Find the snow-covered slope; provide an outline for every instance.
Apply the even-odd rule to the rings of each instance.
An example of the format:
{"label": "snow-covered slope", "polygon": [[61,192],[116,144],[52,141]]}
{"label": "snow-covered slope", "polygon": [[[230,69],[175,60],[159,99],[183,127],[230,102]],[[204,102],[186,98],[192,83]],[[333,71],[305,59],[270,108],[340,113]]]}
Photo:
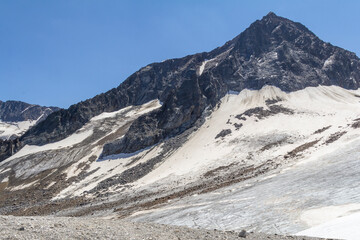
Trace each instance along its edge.
{"label": "snow-covered slope", "polygon": [[[125,216],[133,220],[154,222],[210,228],[255,230],[273,233],[295,233],[325,222],[331,218],[320,218],[315,214],[308,214],[312,209],[345,206],[347,210],[331,217],[333,219],[351,211],[357,210],[360,203],[358,183],[360,179],[357,173],[360,169],[358,162],[360,143],[360,91],[347,90],[336,86],[309,87],[298,91],[287,93],[273,86],[266,86],[259,90],[244,90],[239,93],[230,91],[214,109],[209,109],[204,113],[202,122],[180,135],[133,153],[123,153],[101,157],[103,144],[121,139],[133,120],[159,107],[159,101],[153,101],[141,106],[131,106],[115,112],[98,115],[74,134],[59,142],[40,146],[27,146],[0,164],[0,180],[7,188],[2,192],[10,195],[22,191],[32,192],[41,187],[50,193],[47,197],[57,204],[58,215],[84,215],[92,213],[116,217]],[[32,214],[40,208],[29,207],[19,213]],[[45,200],[40,210],[49,209]],[[76,199],[75,205],[70,204],[72,198]]]}
{"label": "snow-covered slope", "polygon": [[[323,145],[329,135],[348,130],[353,133],[353,128],[347,126],[360,116],[359,105],[359,98],[353,93],[338,87],[325,87],[309,88],[288,94],[275,87],[267,86],[258,91],[245,90],[238,94],[230,94],[223,98],[221,104],[217,110],[213,112],[202,127],[180,148],[166,160],[163,164],[139,181],[140,184],[149,183],[173,175],[199,175],[217,167],[233,163],[246,164],[259,164],[274,158],[281,158],[296,147],[306,143],[319,140],[318,145]],[[230,129],[229,134],[217,139],[217,135],[226,129]],[[254,116],[238,115],[250,110],[254,112]],[[314,132],[325,127],[329,127],[326,131],[316,134]],[[267,104],[266,100],[279,101],[273,104]],[[283,162],[289,160],[279,159]],[[259,113],[260,118],[255,116]]]}
{"label": "snow-covered slope", "polygon": [[[281,91],[275,87],[267,86],[259,91],[245,90],[238,94],[230,94],[225,97],[217,109],[209,116],[201,127],[189,136],[185,143],[174,151],[167,154],[161,162],[149,173],[130,184],[136,189],[161,188],[173,189],[181,185],[204,181],[204,176],[221,175],[252,166],[261,166],[266,163],[270,163],[266,168],[275,168],[279,165],[292,164],[300,159],[312,160],[340,147],[346,142],[352,141],[358,137],[359,131],[351,126],[360,115],[359,108],[359,99],[355,92],[346,90],[339,87],[324,87],[310,88],[289,94]],[[64,190],[58,197],[80,195],[108,178],[118,175],[138,164],[145,163],[162,152],[164,143],[132,154],[121,154],[108,157],[106,161],[99,161],[92,163],[91,169],[100,169],[96,174],[90,175],[78,183]],[[216,137],[219,133],[229,128],[232,132],[222,137]],[[256,109],[255,115],[249,116]],[[247,111],[246,115],[238,116]]]}
{"label": "snow-covered slope", "polygon": [[24,133],[32,126],[36,124],[37,122],[36,120],[32,120],[17,122],[2,122],[0,119],[0,139],[5,140],[20,136]]}
{"label": "snow-covered slope", "polygon": [[[295,164],[289,164],[254,178],[250,179],[204,194],[191,196],[171,202],[164,206],[136,213],[132,216],[132,220],[145,221],[152,221],[167,224],[185,225],[194,227],[198,226],[208,228],[215,227],[228,230],[235,229],[247,229],[264,232],[283,233],[289,233],[293,234],[306,229],[354,212],[359,210],[360,197],[358,193],[360,189],[358,183],[360,179],[358,173],[360,169],[358,165],[360,140],[352,142],[340,141],[337,150],[322,153],[314,151],[314,158],[310,153],[302,159],[297,160]],[[357,226],[355,221],[353,227]]]}
{"label": "snow-covered slope", "polygon": [[[15,176],[25,178],[38,174],[42,171],[51,169],[71,163],[81,164],[81,158],[78,156],[87,157],[91,157],[93,152],[97,152],[97,156],[101,153],[102,145],[97,143],[104,141],[106,141],[106,138],[121,138],[125,131],[123,128],[128,128],[130,123],[139,116],[160,107],[159,101],[155,100],[140,106],[131,106],[112,113],[103,113],[95,117],[87,124],[79,130],[65,139],[54,143],[47,144],[42,146],[28,145],[25,146],[15,154],[4,161],[0,163],[0,168],[10,167],[11,166],[15,173]],[[41,155],[45,155],[45,157],[41,159],[34,159],[34,156],[38,156]],[[50,155],[55,154],[56,158],[48,157],[46,153]],[[74,152],[74,156],[71,155],[72,149]]]}
{"label": "snow-covered slope", "polygon": [[[265,175],[241,182],[232,184],[228,187],[197,196],[192,196],[167,204],[163,207],[135,213],[132,219],[144,221],[153,221],[162,223],[225,229],[252,229],[260,231],[283,233],[295,233],[306,228],[329,221],[331,217],[319,219],[313,215],[304,218],[306,212],[315,207],[323,207],[348,205],[360,203],[358,183],[360,179],[357,173],[360,169],[358,164],[360,144],[359,119],[360,115],[359,92],[345,90],[339,87],[312,87],[292,93],[285,93],[274,87],[267,86],[259,91],[244,90],[238,95],[231,94],[226,96],[217,110],[213,112],[201,128],[192,135],[188,141],[161,165],[149,174],[137,182],[138,186],[142,186],[159,181],[163,184],[177,181],[181,178],[188,177],[187,183],[216,169],[219,175],[234,174],[237,165],[250,166],[258,166],[270,161],[277,165],[277,169],[268,172],[264,170]],[[230,129],[231,133],[223,137],[215,138],[223,129]],[[274,109],[274,105],[284,107],[278,114]],[[251,116],[250,112],[259,113],[258,117]],[[258,110],[258,106],[270,112]],[[238,115],[248,110],[248,114]],[[336,237],[347,237],[341,234]],[[328,235],[315,235],[325,237]]]}

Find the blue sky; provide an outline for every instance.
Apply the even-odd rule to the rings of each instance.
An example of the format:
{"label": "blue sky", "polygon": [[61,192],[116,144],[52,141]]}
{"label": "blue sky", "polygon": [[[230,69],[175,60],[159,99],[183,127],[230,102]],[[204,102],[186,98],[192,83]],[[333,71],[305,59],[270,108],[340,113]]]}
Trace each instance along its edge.
{"label": "blue sky", "polygon": [[66,108],[71,105],[117,86],[131,74],[147,64],[171,58],[176,58],[199,52],[209,51],[223,44],[243,31],[254,21],[272,11],[279,15],[304,24],[323,40],[352,51],[360,57],[360,1],[284,0],[251,0],[246,1],[224,0],[152,0],[113,0],[42,0],[1,0],[0,8],[0,100],[19,100],[36,104],[57,106]]}

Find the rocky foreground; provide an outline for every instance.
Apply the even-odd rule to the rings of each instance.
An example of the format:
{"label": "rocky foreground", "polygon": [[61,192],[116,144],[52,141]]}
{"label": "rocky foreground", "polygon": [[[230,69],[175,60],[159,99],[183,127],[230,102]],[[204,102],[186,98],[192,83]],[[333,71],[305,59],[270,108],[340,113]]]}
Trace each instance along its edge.
{"label": "rocky foreground", "polygon": [[92,239],[110,239],[135,240],[152,239],[156,240],[189,239],[251,239],[255,240],[270,239],[297,239],[305,240],[318,238],[313,238],[294,236],[271,235],[254,233],[226,231],[198,229],[193,229],[184,227],[133,222],[127,222],[120,220],[116,220],[93,218],[44,217],[26,217],[0,216],[0,239]]}

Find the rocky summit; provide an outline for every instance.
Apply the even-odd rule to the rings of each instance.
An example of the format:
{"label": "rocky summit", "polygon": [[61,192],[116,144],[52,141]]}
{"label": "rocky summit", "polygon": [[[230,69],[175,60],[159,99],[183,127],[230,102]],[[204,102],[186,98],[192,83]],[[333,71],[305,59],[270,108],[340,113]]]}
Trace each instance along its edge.
{"label": "rocky summit", "polygon": [[[256,21],[236,37],[214,50],[147,65],[130,76],[116,88],[66,108],[54,111],[20,136],[0,142],[0,214],[17,215],[102,216],[125,219],[229,230],[253,229],[264,232],[294,234],[315,225],[308,220],[310,216],[317,216],[332,203],[342,215],[360,209],[354,202],[360,198],[350,190],[358,180],[356,155],[348,155],[360,146],[359,107],[360,59],[353,53],[325,42],[301,24],[271,13]],[[6,118],[19,120],[38,116],[42,111],[27,112],[30,108],[13,106],[0,109],[0,115],[8,109],[19,109],[6,114]],[[283,196],[279,189],[286,189],[287,195]],[[311,190],[305,192],[303,182]],[[349,184],[338,185],[341,179]]]}

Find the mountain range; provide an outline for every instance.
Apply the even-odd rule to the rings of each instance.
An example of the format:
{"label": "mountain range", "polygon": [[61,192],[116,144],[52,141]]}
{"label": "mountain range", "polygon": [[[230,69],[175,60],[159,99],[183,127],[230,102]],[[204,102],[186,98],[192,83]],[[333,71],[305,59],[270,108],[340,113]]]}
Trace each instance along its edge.
{"label": "mountain range", "polygon": [[[38,121],[21,135],[0,141],[0,214],[25,215],[42,215],[51,214],[77,216],[93,214],[120,217],[140,221],[149,221],[212,228],[219,224],[225,229],[232,230],[240,226],[270,232],[274,230],[273,224],[280,222],[281,231],[295,233],[313,225],[298,220],[311,208],[321,208],[330,203],[315,189],[312,196],[297,192],[305,175],[314,182],[318,181],[316,169],[310,162],[308,171],[293,164],[310,161],[315,155],[323,165],[324,172],[332,175],[335,165],[340,168],[327,183],[334,184],[345,175],[357,169],[336,160],[331,163],[327,159],[342,159],[336,154],[348,152],[358,144],[360,133],[359,110],[360,59],[353,53],[325,42],[301,24],[276,15],[270,12],[237,36],[214,50],[147,65],[130,76],[116,88],[71,106],[67,109],[48,108],[13,102],[0,102],[0,117],[2,121]],[[359,178],[347,176],[350,186],[339,186],[337,195],[331,187],[322,187],[323,195],[334,194],[332,201],[341,205],[352,204],[358,198],[347,191]],[[258,196],[259,210],[250,210],[240,217],[231,215],[230,202],[234,209],[251,208],[252,199],[262,191],[266,197]],[[298,212],[275,216],[274,207],[288,209],[296,205]],[[284,198],[279,198],[278,188],[290,191]],[[293,167],[293,178],[287,176],[284,169]],[[224,208],[218,208],[222,202],[217,193],[228,203]],[[237,217],[241,222],[218,221],[227,217],[232,221]],[[323,158],[335,148],[338,152]],[[357,164],[350,156],[348,164]],[[296,196],[302,196],[304,201],[294,200]],[[196,206],[202,206],[203,212],[194,215],[200,209]],[[245,200],[239,204],[234,196]],[[208,203],[208,198],[217,204]]]}
{"label": "mountain range", "polygon": [[[132,152],[154,144],[168,137],[174,136],[193,125],[207,106],[213,107],[228,91],[240,91],[244,89],[260,89],[266,85],[274,85],[285,91],[299,90],[309,86],[328,85],[336,85],[349,89],[355,89],[359,88],[360,72],[360,63],[355,54],[322,41],[304,26],[286,19],[277,16],[273,13],[270,13],[261,20],[254,22],[251,26],[238,36],[224,45],[210,52],[191,55],[178,59],[168,60],[164,62],[151,64],[141,69],[132,75],[116,88],[85,101],[74,105],[66,110],[62,110],[50,115],[45,121],[30,130],[20,138],[20,145],[31,144],[40,145],[60,140],[79,129],[92,117],[104,112],[115,111],[130,105],[141,105],[151,100],[158,99],[165,104],[159,111],[135,121],[120,147],[114,152]],[[174,112],[175,108],[180,111]]]}

